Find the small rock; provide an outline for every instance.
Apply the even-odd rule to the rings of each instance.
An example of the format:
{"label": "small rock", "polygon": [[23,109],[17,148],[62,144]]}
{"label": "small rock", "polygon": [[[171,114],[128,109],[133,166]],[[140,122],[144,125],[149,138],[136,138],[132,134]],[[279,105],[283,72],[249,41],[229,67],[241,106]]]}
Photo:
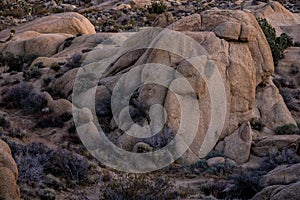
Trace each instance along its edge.
{"label": "small rock", "polygon": [[215,158],[211,158],[206,161],[208,166],[210,167],[214,165],[220,164],[224,164],[225,162],[225,158],[223,157],[213,157]]}

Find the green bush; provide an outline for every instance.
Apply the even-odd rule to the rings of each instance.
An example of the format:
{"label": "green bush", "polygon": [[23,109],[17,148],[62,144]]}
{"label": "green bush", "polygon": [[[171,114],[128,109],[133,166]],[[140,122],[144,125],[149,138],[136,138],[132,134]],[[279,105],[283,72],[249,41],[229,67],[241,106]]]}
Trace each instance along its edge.
{"label": "green bush", "polygon": [[298,131],[298,127],[296,125],[292,124],[286,124],[288,125],[284,125],[276,128],[275,133],[278,135],[287,135],[296,134],[300,131]]}
{"label": "green bush", "polygon": [[147,8],[149,13],[160,14],[164,13],[165,12],[167,8],[166,4],[162,1],[152,1],[150,6],[148,7]]}
{"label": "green bush", "polygon": [[291,46],[293,46],[293,38],[284,33],[279,36],[281,37],[276,37],[276,32],[274,28],[268,23],[266,19],[262,18],[257,18],[257,20],[261,28],[262,29],[271,49],[273,58],[274,64],[277,65],[279,60],[283,58],[283,51],[287,48]]}

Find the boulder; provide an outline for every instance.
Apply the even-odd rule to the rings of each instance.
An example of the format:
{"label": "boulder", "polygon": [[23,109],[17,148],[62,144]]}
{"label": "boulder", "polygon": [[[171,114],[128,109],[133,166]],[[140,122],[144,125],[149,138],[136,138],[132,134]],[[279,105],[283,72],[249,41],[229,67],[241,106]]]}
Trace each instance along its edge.
{"label": "boulder", "polygon": [[4,141],[0,140],[0,177],[1,181],[0,186],[0,199],[20,200],[20,194],[18,186],[17,187],[18,171],[17,166],[13,158],[12,159],[11,151],[9,147]]}
{"label": "boulder", "polygon": [[211,167],[214,165],[221,164],[225,164],[225,158],[223,157],[213,157],[215,158],[211,158],[206,161],[208,166]]}
{"label": "boulder", "polygon": [[169,25],[173,23],[174,23],[174,18],[172,14],[173,13],[168,12],[164,12],[166,13],[159,14],[154,21],[153,24],[154,27],[158,27],[165,28]]}
{"label": "boulder", "polygon": [[[182,118],[182,101],[186,106],[187,114],[183,117],[187,124],[184,128],[196,127],[196,135],[181,161],[187,163],[193,163],[211,151],[219,138],[221,140],[234,133],[231,138],[225,139],[228,143],[226,150],[232,157],[239,164],[243,163],[248,160],[252,137],[251,129],[248,123],[254,116],[256,97],[256,88],[261,84],[271,85],[270,78],[274,71],[274,66],[270,49],[263,33],[253,15],[243,11],[223,10],[213,9],[184,18],[168,26],[169,29],[179,31],[190,39],[173,38],[170,42],[169,38],[159,39],[161,31],[166,29],[145,29],[128,38],[125,42],[120,43],[120,47],[115,46],[108,51],[102,51],[100,48],[91,52],[92,56],[87,55],[84,63],[89,63],[84,68],[93,70],[102,65],[109,66],[98,83],[104,85],[112,92],[118,82],[119,91],[126,93],[135,84],[141,82],[140,77],[149,77],[151,73],[164,81],[165,87],[171,87],[179,95],[180,99],[171,91],[148,83],[141,86],[133,93],[132,100],[136,107],[147,114],[153,104],[162,104],[168,114],[166,124],[175,133],[185,137],[188,131],[178,132]],[[214,134],[208,135],[207,132],[211,118],[212,100],[219,105],[226,103],[222,109],[227,110],[224,116],[225,120],[223,129],[215,131]],[[199,54],[200,48],[196,49],[192,48],[196,43],[203,47],[202,58],[197,62],[204,66],[202,77],[192,65],[171,51],[179,51],[189,58]],[[166,71],[150,70],[154,62],[174,69],[183,76],[171,73],[169,77]],[[209,82],[217,90],[224,86],[217,94],[223,94],[222,98],[215,99],[210,97]],[[131,151],[137,141],[124,135],[123,140]],[[187,86],[181,83],[186,78],[194,92],[194,96],[187,90]],[[233,136],[239,145],[234,151],[228,147],[234,142]],[[169,52],[159,48],[155,49],[147,48],[151,45],[170,48]],[[212,74],[218,70],[220,76],[218,80],[212,78]],[[197,107],[192,104],[197,102],[200,116],[193,116]],[[195,118],[200,121],[197,126],[192,123]],[[274,97],[276,102],[280,102],[280,95]],[[243,154],[236,152],[243,146]],[[211,122],[217,124],[218,117]],[[111,57],[111,63],[106,63],[109,59]],[[219,118],[222,110],[218,110]],[[99,52],[99,59],[95,58]],[[81,96],[88,96],[84,92]],[[258,106],[265,106],[264,102]],[[97,46],[103,48],[103,44]],[[105,52],[103,56],[100,52]],[[220,138],[216,137],[221,134]]]}
{"label": "boulder", "polygon": [[[0,47],[1,53],[2,51],[3,56],[13,59],[13,58],[17,59],[21,57],[25,59],[44,56],[45,57],[49,57],[57,53],[59,46],[71,35],[58,33],[52,34],[42,34],[37,32],[31,31],[28,32],[25,32],[20,34],[17,38],[6,43],[1,46]],[[25,37],[21,36],[25,34]]]}
{"label": "boulder", "polygon": [[295,164],[293,165],[283,165],[279,166],[262,177],[260,181],[262,186],[264,187],[274,185],[286,185],[300,181],[300,164]]}
{"label": "boulder", "polygon": [[263,136],[262,138],[256,138],[251,148],[251,152],[256,155],[262,157],[269,155],[271,152],[284,150],[282,149],[287,148],[299,149],[300,140],[300,136],[298,135],[271,135],[267,136]]}
{"label": "boulder", "polygon": [[300,121],[300,101],[299,97],[300,79],[300,62],[299,58],[300,52],[300,47],[290,47],[284,51],[284,57],[283,59],[279,61],[278,65],[276,68],[276,74],[279,76],[276,76],[274,81],[279,89],[285,101],[285,102],[296,122]]}
{"label": "boulder", "polygon": [[72,114],[72,103],[69,101],[65,99],[62,99],[54,100],[51,95],[48,92],[44,92],[46,100],[47,100],[47,106],[49,109],[49,111],[57,115],[57,116],[61,116],[65,114],[73,115]]}
{"label": "boulder", "polygon": [[[68,45],[63,44],[59,47],[58,52],[54,57],[69,57],[77,53],[83,53],[91,51],[95,48],[96,49],[101,49],[104,51],[108,45],[114,45],[118,46],[122,44],[128,37],[132,35],[132,33],[118,33],[114,34],[108,33],[99,33],[95,34],[88,34],[76,37],[75,37],[70,41]],[[98,47],[96,47],[100,44],[104,44],[102,46]]]}
{"label": "boulder", "polygon": [[[18,26],[14,28],[16,35],[28,31],[33,31],[41,33],[62,33],[69,34],[74,36],[78,34],[92,34],[96,33],[94,27],[88,19],[81,15],[77,13],[73,12],[68,12],[66,13],[55,14],[48,16],[46,16]],[[5,30],[0,32],[0,39],[2,39],[6,37],[10,34],[10,30]]]}
{"label": "boulder", "polygon": [[59,65],[67,62],[67,58],[65,57],[54,58],[50,57],[39,57],[37,58],[32,62],[30,67],[34,67],[36,66],[40,68],[52,68],[54,66],[61,66]]}
{"label": "boulder", "polygon": [[69,70],[60,77],[56,79],[55,79],[49,84],[49,88],[50,88],[54,91],[59,91],[59,92],[62,96],[62,97],[67,99],[71,94],[73,90],[74,82],[77,74],[78,68],[77,68]]}
{"label": "boulder", "polygon": [[270,186],[265,188],[254,196],[252,199],[253,200],[259,200],[263,199],[274,200],[293,199],[298,199],[300,195],[300,181],[298,181],[298,182],[287,185],[278,185]]}
{"label": "boulder", "polygon": [[224,140],[224,147],[223,151],[224,155],[234,160],[237,164],[242,164],[249,160],[251,146],[252,142],[252,132],[251,127],[249,123],[245,123],[231,135],[226,137]]}
{"label": "boulder", "polygon": [[274,130],[278,127],[288,124],[292,124],[296,126],[296,123],[290,112],[287,107],[282,97],[279,92],[278,88],[272,83],[270,85],[257,87],[256,94],[255,105],[259,112],[259,116],[257,117],[260,117],[263,124],[267,127],[273,130]]}

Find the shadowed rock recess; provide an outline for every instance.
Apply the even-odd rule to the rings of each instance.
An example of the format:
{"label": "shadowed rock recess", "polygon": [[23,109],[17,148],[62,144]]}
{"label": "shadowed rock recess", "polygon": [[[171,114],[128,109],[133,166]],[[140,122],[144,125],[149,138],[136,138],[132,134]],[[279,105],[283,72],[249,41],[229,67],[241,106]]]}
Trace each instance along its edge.
{"label": "shadowed rock recess", "polygon": [[[22,1],[0,1],[0,28],[7,28],[0,32],[0,199],[207,199],[298,199],[300,188],[300,62],[300,18],[297,1],[200,1],[166,0],[157,2],[148,0],[110,1]],[[272,54],[276,44],[270,44],[270,38],[258,22],[258,18],[264,18],[274,29],[276,42],[283,46],[290,41],[279,40],[281,35],[294,40],[284,49],[275,67]],[[144,172],[128,168],[132,167],[152,172],[145,175],[120,172]],[[108,142],[115,148],[111,152],[102,151]],[[156,155],[162,148],[164,155],[153,159],[146,158]],[[115,153],[121,151],[125,152],[119,160]],[[113,163],[107,167],[100,157]],[[136,159],[138,155],[145,155],[144,159]],[[136,137],[142,134],[151,134],[146,137]],[[133,155],[129,159],[125,155]]]}

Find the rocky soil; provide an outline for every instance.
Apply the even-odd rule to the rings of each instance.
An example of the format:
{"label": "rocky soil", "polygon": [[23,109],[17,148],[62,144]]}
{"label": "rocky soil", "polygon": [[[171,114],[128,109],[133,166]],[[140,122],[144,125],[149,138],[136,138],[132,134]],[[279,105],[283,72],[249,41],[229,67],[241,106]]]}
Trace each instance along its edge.
{"label": "rocky soil", "polygon": [[[300,18],[298,1],[191,1],[167,0],[156,9],[151,1],[143,0],[118,1],[114,0],[104,1],[91,0],[79,1],[4,1],[0,2],[0,177],[0,199],[201,199],[298,199],[300,195],[300,49]],[[125,173],[107,166],[93,156],[103,157],[108,156],[111,162],[134,169],[148,170],[162,168],[156,171],[143,174]],[[175,143],[173,149],[167,149],[161,158],[140,160],[138,155],[157,152],[179,136],[188,147],[178,156],[182,149],[181,143]],[[104,152],[100,148],[108,144],[99,136],[100,128],[115,147],[125,150],[121,157],[115,157],[115,151]],[[159,132],[155,136],[144,138],[132,137],[142,131],[141,126],[148,127],[148,133]],[[153,63],[168,66],[168,70],[151,69]],[[257,18],[266,19],[271,28],[258,22]],[[162,81],[163,87],[153,83],[153,77]],[[163,106],[167,114],[156,110],[158,104]],[[160,167],[163,161],[171,161],[170,165]],[[138,157],[125,157],[130,152]]]}

